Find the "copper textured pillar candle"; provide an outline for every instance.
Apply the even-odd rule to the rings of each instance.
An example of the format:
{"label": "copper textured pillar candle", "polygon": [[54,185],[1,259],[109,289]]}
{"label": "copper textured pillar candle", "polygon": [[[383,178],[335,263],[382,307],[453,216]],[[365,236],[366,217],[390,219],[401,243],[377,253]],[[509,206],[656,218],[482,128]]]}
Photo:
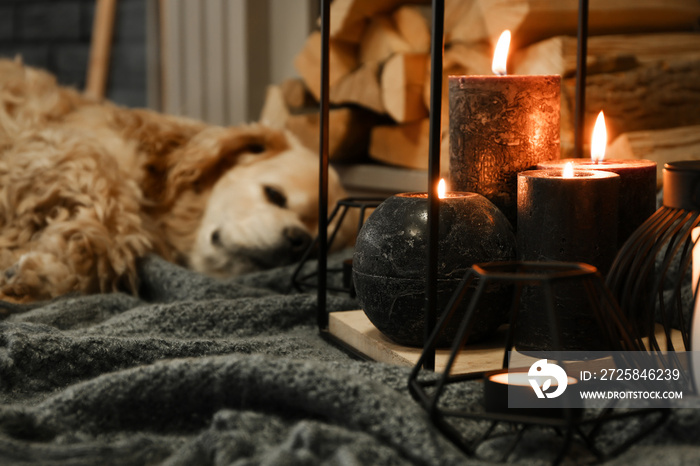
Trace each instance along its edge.
{"label": "copper textured pillar candle", "polygon": [[449,107],[450,173],[453,190],[473,192],[483,195],[498,207],[515,227],[516,223],[516,173],[535,167],[538,162],[560,158],[559,132],[560,128],[560,76],[506,76],[506,65],[511,32],[505,30],[501,36],[495,49],[492,70],[498,76],[449,76]]}
{"label": "copper textured pillar candle", "polygon": [[450,134],[450,168],[451,184],[454,190],[480,193],[495,204],[515,226],[516,214],[516,195],[517,173],[536,167],[539,162],[560,158],[559,132],[560,128],[560,76],[449,76]]}
{"label": "copper textured pillar candle", "polygon": [[[600,171],[575,171],[571,177],[565,177],[562,170],[534,170],[518,174],[518,217],[517,248],[519,260],[528,261],[556,261],[581,262],[596,266],[603,275],[609,270],[617,250],[617,231],[618,199],[620,178],[617,174]],[[563,286],[555,292],[555,310],[558,316],[565,350],[578,351],[606,349],[600,346],[605,340],[597,330],[598,326],[585,298],[585,291]],[[551,330],[548,325],[541,296],[524,294],[522,309],[516,325],[516,348],[520,350],[551,350]]]}
{"label": "copper textured pillar candle", "polygon": [[510,31],[504,31],[495,49],[492,68],[495,76],[449,76],[449,121],[451,186],[454,190],[479,193],[496,205],[516,228],[516,197],[517,173],[535,167],[538,162],[560,158],[560,77],[556,75],[538,76],[506,76],[506,66],[510,36]]}

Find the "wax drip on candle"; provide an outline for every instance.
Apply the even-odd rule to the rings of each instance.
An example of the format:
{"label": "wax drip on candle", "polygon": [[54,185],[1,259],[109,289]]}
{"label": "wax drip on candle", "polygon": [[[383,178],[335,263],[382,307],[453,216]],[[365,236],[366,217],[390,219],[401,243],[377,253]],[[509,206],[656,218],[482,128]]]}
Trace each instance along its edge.
{"label": "wax drip on candle", "polygon": [[511,39],[511,34],[509,30],[504,30],[498,41],[494,52],[494,56],[492,64],[492,70],[495,75],[505,76],[507,73],[506,65],[509,47]]}
{"label": "wax drip on candle", "polygon": [[607,133],[603,111],[601,111],[597,117],[592,136],[591,149],[591,159],[593,163],[598,163],[603,161],[605,155],[607,140]]}

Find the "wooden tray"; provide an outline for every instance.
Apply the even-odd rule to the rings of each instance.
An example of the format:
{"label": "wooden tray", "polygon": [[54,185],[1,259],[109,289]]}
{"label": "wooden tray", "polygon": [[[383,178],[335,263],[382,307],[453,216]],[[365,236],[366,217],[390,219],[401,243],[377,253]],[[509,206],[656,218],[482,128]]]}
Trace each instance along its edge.
{"label": "wooden tray", "polygon": [[[331,335],[373,360],[381,362],[412,367],[416,365],[422,351],[421,347],[409,347],[398,345],[387,338],[371,323],[362,310],[330,312],[329,316],[329,331]],[[458,356],[453,367],[452,374],[463,374],[501,369],[503,362],[506,328],[504,327],[499,330],[494,338],[487,342],[478,344],[470,345]],[[436,372],[443,372],[449,355],[449,349],[436,350],[435,367]],[[673,330],[672,339],[675,348],[682,349],[683,345],[681,334],[678,330]],[[657,324],[656,329],[656,335],[660,342],[664,340],[662,327]]]}
{"label": "wooden tray", "polygon": [[[371,323],[362,310],[333,312],[329,314],[329,332],[336,338],[372,359],[376,361],[412,367],[416,364],[422,351],[420,347],[409,347],[398,345],[387,338]],[[491,341],[481,344],[469,345],[468,350],[468,356],[463,353],[456,358],[452,374],[461,374],[500,369],[503,362],[505,339],[505,330],[501,330]],[[441,349],[436,351],[436,372],[444,371],[450,349]]]}

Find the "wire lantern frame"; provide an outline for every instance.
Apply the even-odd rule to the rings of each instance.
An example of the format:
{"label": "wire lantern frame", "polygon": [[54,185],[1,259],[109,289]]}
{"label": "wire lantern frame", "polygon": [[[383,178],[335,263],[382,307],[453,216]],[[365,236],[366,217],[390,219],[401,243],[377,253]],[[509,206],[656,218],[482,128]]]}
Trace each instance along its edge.
{"label": "wire lantern frame", "polygon": [[[357,224],[357,233],[361,229],[367,216],[367,212],[371,209],[377,208],[384,198],[374,197],[352,197],[339,200],[328,218],[326,228],[335,221],[335,225],[328,238],[327,245],[327,250],[331,249],[332,245],[348,214],[352,210],[357,210],[359,218]],[[302,275],[303,266],[311,259],[313,253],[317,250],[319,242],[319,237],[316,237],[303,255],[296,267],[292,275],[292,284],[299,292],[306,288],[317,288],[318,284],[315,278],[318,274],[317,270]],[[327,286],[327,291],[347,292],[351,293],[351,286],[345,286],[342,288]],[[343,269],[327,269],[327,272],[332,273],[343,272]]]}
{"label": "wire lantern frame", "polygon": [[[425,335],[424,342],[428,339],[437,320],[437,281],[439,202],[437,187],[440,176],[440,159],[443,61],[444,49],[444,0],[432,0],[431,49],[428,174],[427,186],[428,202],[428,219],[426,271]],[[330,35],[330,5],[332,0],[320,0],[321,55],[319,149],[319,218],[328,218],[329,123]],[[588,29],[588,0],[579,0],[578,21],[576,87],[574,120],[575,152],[578,156],[582,155],[585,104],[586,61]],[[327,283],[328,223],[321,222],[319,226],[319,234],[313,246],[318,246],[318,263],[316,279],[319,329],[323,334],[328,335],[328,318],[326,304]],[[427,356],[424,364],[425,369],[435,370],[435,354]],[[299,286],[298,270],[294,275],[293,284]],[[308,277],[303,282],[308,283]]]}
{"label": "wire lantern frame", "polygon": [[[445,313],[438,324],[436,305],[439,201],[436,190],[439,178],[442,90],[442,61],[444,49],[444,0],[433,0],[431,48],[430,118],[428,181],[428,247],[426,265],[425,345],[419,361],[414,368],[409,379],[409,389],[419,403],[425,407],[436,426],[457,445],[468,453],[473,453],[473,445],[466,444],[460,434],[445,419],[438,408],[438,398],[426,393],[426,388],[435,385],[435,381],[421,382],[417,375],[435,370],[435,347],[429,343],[439,331],[440,325],[449,313]],[[663,423],[669,414],[668,409],[651,409],[613,414],[607,409],[593,420],[580,420],[567,409],[562,419],[555,420],[533,416],[498,415],[478,416],[457,412],[458,416],[491,421],[491,426],[484,431],[478,443],[489,437],[500,423],[524,426],[515,438],[517,444],[527,426],[551,427],[560,433],[564,430],[565,440],[555,462],[563,459],[574,436],[578,436],[598,458],[615,456]],[[320,218],[327,218],[328,207],[329,61],[330,0],[321,0],[321,89],[320,98],[321,122],[320,126],[319,205]],[[575,110],[574,115],[575,153],[579,158],[583,151],[583,137],[585,106],[586,64],[588,29],[588,0],[579,0]],[[326,307],[327,280],[328,224],[322,222],[319,226],[318,248],[319,252],[317,285],[318,319],[320,333],[348,351],[362,357],[361,353],[328,333],[328,313]],[[632,416],[646,415],[656,415],[656,421],[629,438],[613,451],[605,453],[596,446],[595,439],[607,422],[620,421]],[[639,348],[638,337],[625,334],[623,322],[625,315],[620,313],[609,291],[597,275],[590,290],[616,309],[615,314],[622,320],[613,322],[615,331],[624,336],[624,348]],[[443,387],[456,382],[483,379],[484,373],[476,373],[450,378],[448,366],[438,384]],[[556,316],[552,315],[552,328],[556,329]],[[587,270],[582,273],[588,279],[591,271]],[[465,280],[474,279],[468,275]],[[504,355],[504,367],[507,362]]]}
{"label": "wire lantern frame", "polygon": [[[581,408],[562,407],[557,410],[546,410],[547,414],[520,409],[505,410],[501,412],[475,411],[439,405],[447,386],[484,379],[486,373],[452,374],[458,357],[470,358],[470,350],[465,346],[475,320],[476,311],[488,287],[508,285],[514,288],[510,318],[504,349],[502,368],[509,369],[509,353],[514,349],[520,305],[526,288],[540,290],[544,296],[545,313],[556,351],[562,347],[563,335],[555,307],[555,287],[572,283],[586,290],[586,297],[591,310],[611,351],[644,351],[644,344],[641,339],[628,332],[629,324],[595,267],[579,263],[547,262],[513,262],[477,263],[466,273],[435,328],[409,378],[409,390],[414,399],[425,408],[434,424],[454,443],[467,454],[473,454],[478,445],[492,437],[499,425],[510,425],[518,429],[509,449],[513,450],[527,429],[535,426],[550,428],[563,435],[562,445],[554,461],[555,465],[564,458],[575,437],[579,438],[591,453],[599,460],[614,457],[661,425],[671,413],[665,408],[654,408],[614,412],[615,401],[598,414],[584,416]],[[444,371],[437,378],[428,376],[421,371],[424,358],[434,350],[440,335],[455,317],[460,319],[459,329],[453,341]],[[644,415],[655,420],[647,426],[641,428],[608,452],[596,442],[606,424]],[[476,440],[468,441],[456,426],[454,420],[469,421],[487,421],[491,423]],[[475,289],[463,316],[456,315],[460,304],[475,283]],[[560,366],[566,367],[565,361],[558,361]]]}
{"label": "wire lantern frame", "polygon": [[[431,72],[429,130],[428,199],[428,224],[426,268],[425,340],[427,341],[437,319],[437,281],[439,201],[437,190],[440,173],[440,154],[442,87],[442,67],[444,48],[444,0],[432,0],[433,11],[431,41]],[[332,0],[320,0],[321,18],[321,56],[319,150],[319,219],[328,218],[329,139],[329,119],[330,37],[330,5]],[[317,319],[319,330],[324,337],[344,346],[340,340],[331,336],[328,330],[327,292],[328,256],[328,222],[320,222],[318,236],[315,243],[318,247],[317,290]],[[426,369],[435,370],[435,352],[427,357],[425,363]]]}
{"label": "wire lantern frame", "polygon": [[[684,161],[665,164],[663,173],[664,179],[663,205],[635,231],[619,251],[606,281],[619,303],[638,333],[649,338],[651,347],[658,350],[676,351],[671,337],[674,329],[679,330],[682,337],[682,350],[690,351],[692,318],[696,304],[699,283],[690,283],[694,249],[699,239],[692,231],[700,225],[700,200],[697,190],[700,185],[700,161]],[[658,321],[663,326],[664,346],[656,336],[655,328]]]}

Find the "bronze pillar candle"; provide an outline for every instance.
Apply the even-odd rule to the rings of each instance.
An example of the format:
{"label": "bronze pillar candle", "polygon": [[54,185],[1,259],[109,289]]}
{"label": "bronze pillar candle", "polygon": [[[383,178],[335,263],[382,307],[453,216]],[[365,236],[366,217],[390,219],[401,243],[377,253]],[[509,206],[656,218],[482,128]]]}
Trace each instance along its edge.
{"label": "bronze pillar candle", "polygon": [[450,172],[452,188],[458,191],[476,192],[484,196],[497,206],[516,228],[517,210],[516,203],[517,173],[536,167],[539,162],[560,158],[559,132],[560,128],[560,76],[449,76],[449,98]]}
{"label": "bronze pillar candle", "polygon": [[[604,275],[609,269],[617,251],[618,199],[620,178],[617,174],[600,171],[575,171],[571,177],[564,177],[561,170],[534,170],[518,174],[518,218],[517,247],[519,260],[528,261],[553,261],[582,262],[595,266]],[[600,346],[605,341],[585,298],[585,291],[569,286],[562,286],[555,291],[555,308],[560,324],[564,347],[559,349],[572,351],[603,350]],[[552,340],[550,336],[553,330],[548,327],[542,296],[525,293],[521,310],[516,325],[516,347],[520,350],[551,350]]]}

